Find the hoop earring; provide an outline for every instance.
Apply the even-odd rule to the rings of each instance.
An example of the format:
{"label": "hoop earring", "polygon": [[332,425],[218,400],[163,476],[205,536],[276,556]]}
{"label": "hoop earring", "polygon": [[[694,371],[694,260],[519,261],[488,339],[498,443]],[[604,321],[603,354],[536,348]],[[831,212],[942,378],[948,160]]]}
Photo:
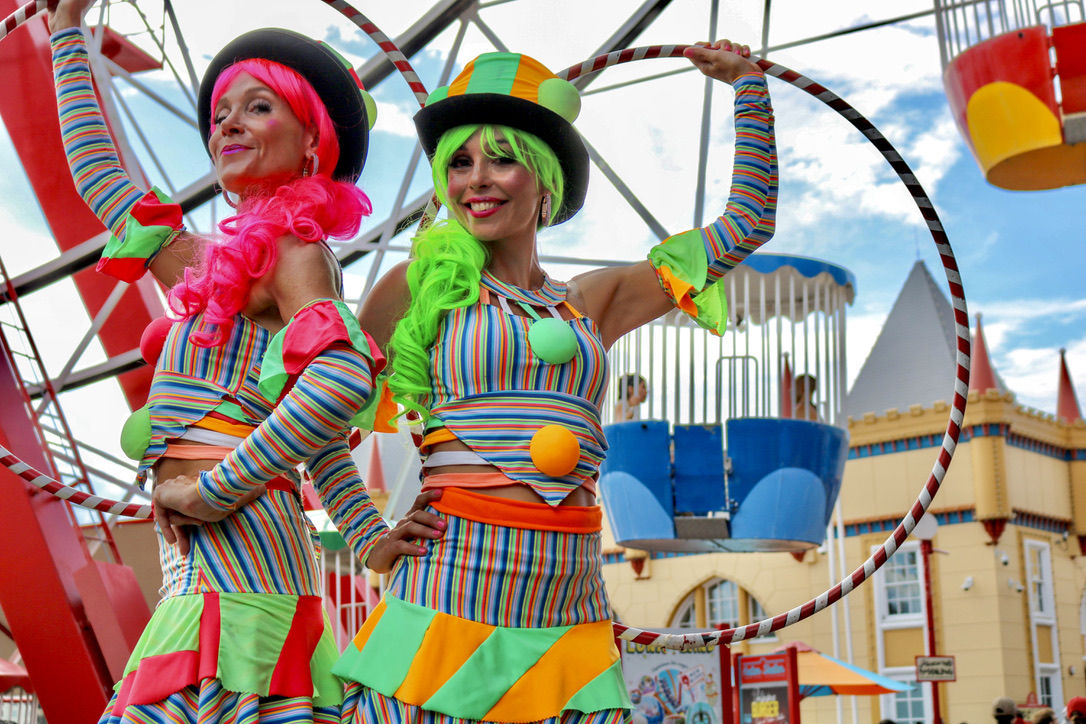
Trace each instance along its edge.
{"label": "hoop earring", "polygon": [[543,196],[541,207],[541,219],[543,227],[547,227],[549,224],[551,216],[551,194],[548,193]]}
{"label": "hoop earring", "polygon": [[[303,169],[303,178],[317,175],[319,168],[319,156],[315,153],[307,156],[307,162]],[[313,163],[309,163],[310,159]]]}
{"label": "hoop earring", "polygon": [[240,195],[238,202],[234,202],[231,198],[229,192],[224,188],[222,191],[222,197],[225,203],[232,209],[237,210],[240,204]]}

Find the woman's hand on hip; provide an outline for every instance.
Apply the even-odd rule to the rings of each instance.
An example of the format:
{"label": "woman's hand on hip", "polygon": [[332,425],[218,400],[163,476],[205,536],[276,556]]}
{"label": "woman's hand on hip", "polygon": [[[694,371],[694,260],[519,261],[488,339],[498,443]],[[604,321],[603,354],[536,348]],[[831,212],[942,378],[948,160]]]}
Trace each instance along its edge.
{"label": "woman's hand on hip", "polygon": [[[171,545],[178,545],[182,553],[187,555],[189,548],[187,526],[221,521],[233,513],[233,510],[224,510],[209,505],[199,493],[199,478],[181,475],[156,484],[152,495],[154,519],[166,542]],[[265,493],[266,489],[264,485],[258,485],[238,499],[235,510],[251,502]]]}
{"label": "woman's hand on hip", "polygon": [[426,511],[430,504],[441,498],[441,489],[425,491],[417,497],[412,507],[405,516],[398,521],[396,525],[376,543],[366,559],[366,566],[377,573],[387,573],[399,557],[405,555],[420,556],[426,554],[427,548],[415,541],[427,541],[441,538],[445,533],[447,525],[442,518]]}

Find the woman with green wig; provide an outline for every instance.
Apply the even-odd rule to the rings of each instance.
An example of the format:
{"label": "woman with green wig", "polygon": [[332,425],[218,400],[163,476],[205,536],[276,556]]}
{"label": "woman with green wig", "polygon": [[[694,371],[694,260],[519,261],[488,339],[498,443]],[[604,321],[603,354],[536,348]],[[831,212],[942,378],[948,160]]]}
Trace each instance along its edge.
{"label": "woman with green wig", "polygon": [[574,216],[585,202],[589,155],[572,123],[580,109],[577,89],[528,56],[497,52],[475,58],[449,86],[436,91],[414,119],[448,218],[418,233],[411,259],[389,271],[368,297],[359,320],[391,358],[390,390],[410,414],[423,418],[423,489],[443,491],[431,508],[447,522],[445,537],[424,543],[425,555],[399,559],[391,571],[386,593],[333,670],[348,681],[343,713],[358,722],[419,722],[445,724],[472,722],[628,722],[631,708],[613,639],[611,613],[600,571],[601,510],[596,504],[596,479],[606,448],[600,416],[608,378],[607,351],[618,338],[678,306],[710,330],[723,330],[722,277],[773,235],[777,170],[770,103],[763,74],[749,59],[749,48],[724,41],[692,47],[685,54],[705,75],[729,83],[735,90],[736,149],[730,197],[723,215],[708,226],[669,237],[636,265],[595,270],[563,283],[549,278],[538,262],[537,233]]}

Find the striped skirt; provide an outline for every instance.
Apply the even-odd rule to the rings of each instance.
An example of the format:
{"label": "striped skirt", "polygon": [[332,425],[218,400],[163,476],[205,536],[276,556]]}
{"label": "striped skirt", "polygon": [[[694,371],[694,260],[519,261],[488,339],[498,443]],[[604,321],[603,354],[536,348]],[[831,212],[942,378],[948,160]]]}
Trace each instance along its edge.
{"label": "striped skirt", "polygon": [[445,536],[430,543],[427,555],[401,557],[392,573],[385,599],[371,615],[332,671],[348,681],[342,720],[368,724],[464,724],[471,722],[621,723],[627,720],[629,703],[611,628],[610,609],[600,572],[600,509],[560,507],[498,499],[450,487],[433,509],[448,522]]}
{"label": "striped skirt", "polygon": [[338,655],[319,596],[210,592],[168,598],[159,605],[135,648],[122,679],[98,724],[160,724],[182,722],[189,724],[310,724],[341,723],[342,683],[328,671]]}

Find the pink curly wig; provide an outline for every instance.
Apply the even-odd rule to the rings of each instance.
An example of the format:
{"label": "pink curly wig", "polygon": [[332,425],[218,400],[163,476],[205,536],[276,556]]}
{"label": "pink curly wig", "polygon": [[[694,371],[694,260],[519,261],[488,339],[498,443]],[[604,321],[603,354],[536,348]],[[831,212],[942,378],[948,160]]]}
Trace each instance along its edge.
{"label": "pink curly wig", "polygon": [[333,180],[330,176],[339,159],[339,145],[334,125],[323,103],[308,81],[290,68],[264,59],[249,59],[231,65],[218,76],[212,94],[212,108],[237,76],[244,72],[263,83],[284,100],[305,127],[316,127],[318,134],[319,174],[307,177],[298,177],[266,193],[247,195],[235,216],[225,219],[218,225],[226,240],[207,245],[204,259],[197,267],[185,270],[184,278],[169,293],[169,307],[184,319],[202,313],[211,329],[191,334],[190,341],[199,346],[209,347],[225,343],[232,329],[235,316],[246,307],[253,283],[273,268],[277,258],[278,240],[288,234],[307,242],[318,242],[326,238],[345,239],[356,235],[363,217],[372,211],[371,203],[363,191],[353,184]]}

